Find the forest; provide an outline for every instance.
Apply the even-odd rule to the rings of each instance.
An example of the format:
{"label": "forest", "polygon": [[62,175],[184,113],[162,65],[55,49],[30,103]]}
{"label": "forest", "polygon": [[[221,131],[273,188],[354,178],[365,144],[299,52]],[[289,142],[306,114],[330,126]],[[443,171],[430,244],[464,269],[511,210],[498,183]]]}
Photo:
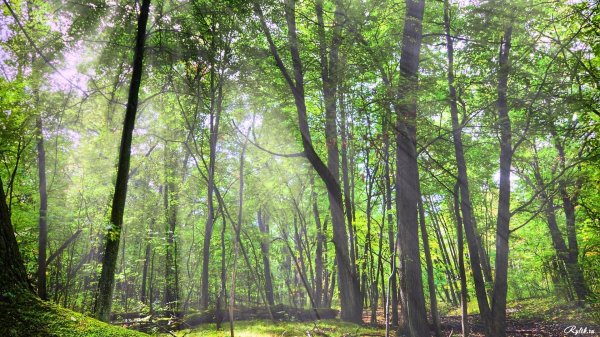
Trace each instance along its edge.
{"label": "forest", "polygon": [[438,336],[600,336],[600,4],[596,0],[95,0],[2,0],[0,17],[0,332],[4,336]]}

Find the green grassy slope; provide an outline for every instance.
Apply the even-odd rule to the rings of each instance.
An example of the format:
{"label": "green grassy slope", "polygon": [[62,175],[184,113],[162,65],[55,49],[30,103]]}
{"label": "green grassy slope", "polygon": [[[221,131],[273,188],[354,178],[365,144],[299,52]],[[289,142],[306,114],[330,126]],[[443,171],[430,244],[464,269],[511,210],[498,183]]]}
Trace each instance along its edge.
{"label": "green grassy slope", "polygon": [[11,336],[20,337],[60,337],[64,336],[75,337],[142,337],[148,335],[135,331],[110,325],[78,313],[42,301],[31,295],[26,294],[9,297],[3,296],[0,300],[0,336],[5,337]]}

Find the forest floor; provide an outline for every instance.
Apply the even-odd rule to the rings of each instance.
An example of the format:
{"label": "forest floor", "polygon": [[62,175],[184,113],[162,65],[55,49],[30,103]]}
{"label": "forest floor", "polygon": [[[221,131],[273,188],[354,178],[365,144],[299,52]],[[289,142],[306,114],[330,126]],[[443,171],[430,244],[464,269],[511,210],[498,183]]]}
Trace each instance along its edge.
{"label": "forest floor", "polygon": [[[32,296],[17,296],[11,297],[1,296],[0,301],[0,336],[24,336],[31,337],[42,336],[139,337],[148,335],[116,326],[103,323],[83,315],[40,300]],[[507,336],[529,337],[540,336],[549,337],[562,336],[600,337],[600,308],[598,304],[581,306],[563,302],[557,302],[553,297],[522,300],[509,303]],[[292,322],[261,320],[240,321],[235,323],[235,337],[281,337],[285,336],[334,337],[385,336],[382,313],[378,312],[378,324],[374,326],[352,324],[335,319],[306,322]],[[215,324],[203,324],[193,328],[154,336],[217,337],[229,336],[229,323],[225,322],[217,332]],[[460,316],[456,315],[458,309],[451,309],[441,320],[443,336],[460,336],[461,330]],[[469,319],[472,337],[482,336],[483,327],[479,322],[475,306],[471,304]],[[370,321],[369,313],[365,312],[365,322]]]}
{"label": "forest floor", "polygon": [[[548,297],[524,299],[508,303],[507,316],[507,335],[518,337],[547,336],[551,337],[558,336],[589,336],[600,337],[600,304],[588,304],[581,306],[563,301],[558,301],[553,296]],[[442,328],[447,337],[452,331],[456,334],[461,332],[460,308],[456,308],[450,311],[446,316],[442,317]],[[469,303],[469,321],[472,331],[472,336],[483,336],[483,326],[479,321],[476,303]]]}
{"label": "forest floor", "polygon": [[[553,297],[520,300],[509,303],[507,326],[507,336],[516,337],[558,337],[569,336],[600,337],[600,308],[596,305],[579,306],[564,302],[558,302]],[[309,322],[274,322],[266,320],[260,320],[240,321],[235,323],[235,336],[242,337],[268,337],[299,336],[342,337],[385,336],[385,329],[382,310],[377,316],[378,325],[374,326],[347,323],[336,320],[325,320]],[[225,322],[220,331],[216,330],[215,324],[203,324],[194,328],[174,332],[175,336],[196,337],[222,337],[229,336],[229,324]],[[458,309],[453,309],[440,319],[444,336],[461,336],[461,321]],[[472,303],[469,311],[470,335],[474,337],[483,336],[483,327],[476,312],[476,304]],[[365,311],[364,322],[370,322],[369,313]],[[395,336],[394,332],[390,332],[390,336]]]}

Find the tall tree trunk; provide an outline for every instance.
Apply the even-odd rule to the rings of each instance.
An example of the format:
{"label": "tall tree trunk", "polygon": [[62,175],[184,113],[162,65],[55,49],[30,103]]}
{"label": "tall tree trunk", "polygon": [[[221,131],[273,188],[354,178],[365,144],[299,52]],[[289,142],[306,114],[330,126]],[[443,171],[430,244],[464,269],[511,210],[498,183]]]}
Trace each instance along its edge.
{"label": "tall tree trunk", "polygon": [[[492,303],[492,309],[494,336],[499,337],[506,337],[506,312],[509,240],[510,231],[509,227],[511,214],[510,207],[510,173],[513,153],[512,140],[511,121],[508,113],[507,94],[508,77],[510,69],[510,62],[509,58],[512,34],[512,26],[509,25],[505,30],[500,50],[497,93],[498,92],[497,106],[500,135],[500,175],[496,233],[496,249],[495,272]],[[463,217],[467,217],[463,212]]]}
{"label": "tall tree trunk", "polygon": [[178,277],[177,272],[177,264],[176,247],[175,234],[177,219],[177,192],[175,184],[172,180],[174,177],[167,177],[167,182],[164,188],[164,204],[167,222],[167,228],[166,239],[167,243],[166,247],[165,266],[165,297],[164,297],[167,308],[172,311],[178,311],[179,305]]}
{"label": "tall tree trunk", "polygon": [[406,290],[411,289],[405,293],[408,328],[412,337],[429,336],[429,330],[427,322],[421,270],[419,246],[417,207],[419,196],[419,180],[416,151],[416,95],[418,83],[417,79],[422,35],[422,23],[424,8],[424,0],[415,1],[407,0],[405,22],[403,34],[400,64],[400,74],[404,85],[398,88],[394,105],[397,117],[396,152],[396,186],[397,194],[396,208],[399,239],[398,245]]}
{"label": "tall tree trunk", "polygon": [[344,93],[343,91],[339,93],[340,119],[341,154],[342,182],[343,187],[344,203],[347,225],[349,235],[350,253],[351,263],[356,267],[356,255],[355,248],[356,244],[355,233],[353,225],[353,201],[350,189],[348,162],[348,148],[347,121],[347,115],[344,103]]}
{"label": "tall tree trunk", "polygon": [[38,252],[38,267],[37,271],[38,285],[38,295],[42,300],[47,300],[46,271],[47,267],[46,262],[47,238],[48,234],[47,223],[47,210],[48,204],[46,180],[46,158],[44,145],[43,126],[42,116],[38,116],[36,119],[37,143],[37,150],[39,186],[40,205],[39,214],[39,229]]}
{"label": "tall tree trunk", "polygon": [[146,34],[146,26],[149,14],[150,0],[143,0],[139,15],[134,55],[132,76],[129,91],[120,148],[116,182],[111,211],[110,223],[111,227],[106,236],[106,245],[102,263],[102,270],[98,285],[98,289],[94,311],[97,318],[103,321],[108,321],[110,316],[114,286],[115,269],[118,255],[119,242],[123,221],[129,172],[132,137],[134,128],[138,104],[138,95],[140,87],[143,68],[144,49]]}
{"label": "tall tree trunk", "polygon": [[461,136],[462,128],[458,118],[458,111],[456,90],[454,84],[454,72],[453,68],[454,62],[453,41],[450,34],[449,5],[448,1],[446,0],[444,4],[444,19],[446,35],[448,64],[448,71],[447,75],[449,92],[449,100],[453,130],[453,140],[458,171],[458,182],[460,194],[460,206],[462,213],[462,219],[465,230],[474,281],[476,295],[480,313],[483,321],[488,329],[491,325],[491,313],[489,304],[483,275],[482,266],[486,265],[487,256],[482,256],[480,246],[481,241],[479,240],[474,221],[470,196],[466,163]]}
{"label": "tall tree trunk", "polygon": [[222,107],[222,82],[220,76],[215,86],[215,71],[213,66],[211,69],[211,94],[217,96],[215,106],[215,98],[211,100],[210,118],[209,159],[207,177],[207,208],[208,208],[203,246],[201,285],[201,305],[203,309],[207,309],[209,302],[209,273],[210,251],[210,245],[214,224],[214,202],[215,176],[216,151],[219,129],[220,118]]}
{"label": "tall tree trunk", "polygon": [[262,255],[264,271],[265,285],[265,292],[267,301],[267,305],[274,306],[274,297],[272,281],[271,272],[269,253],[269,229],[268,225],[263,217],[261,208],[259,210],[257,216],[258,223],[259,229],[262,234],[260,245]]}
{"label": "tall tree trunk", "polygon": [[[384,132],[385,152],[385,199],[388,228],[388,234],[389,248],[392,255],[390,261],[390,288],[388,296],[391,298],[391,324],[393,327],[398,326],[399,322],[398,311],[398,288],[397,281],[396,258],[396,245],[393,216],[392,213],[392,191],[390,163],[390,154],[389,125],[391,125],[391,116],[388,112],[388,121],[384,125],[386,131]],[[389,311],[387,316],[389,320]],[[386,311],[388,309],[386,304]]]}

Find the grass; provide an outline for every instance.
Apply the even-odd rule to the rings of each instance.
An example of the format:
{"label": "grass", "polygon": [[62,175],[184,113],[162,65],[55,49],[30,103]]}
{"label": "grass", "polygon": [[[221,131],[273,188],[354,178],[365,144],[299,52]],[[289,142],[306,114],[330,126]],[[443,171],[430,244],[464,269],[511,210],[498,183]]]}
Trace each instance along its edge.
{"label": "grass", "polygon": [[43,301],[29,294],[19,294],[8,298],[4,297],[0,304],[0,336],[5,337],[11,336],[46,337],[60,337],[64,336],[73,337],[141,337],[149,335],[107,324],[86,316]]}
{"label": "grass", "polygon": [[[281,337],[304,336],[320,336],[324,335],[331,336],[357,337],[362,336],[385,336],[385,331],[381,329],[367,327],[351,323],[343,322],[339,320],[323,320],[311,322],[273,322],[266,320],[255,320],[251,321],[241,321],[235,323],[235,337]],[[176,333],[177,336],[196,337],[221,337],[230,336],[228,322],[224,322],[221,330],[217,332],[215,324],[206,324],[190,330],[183,330]]]}

